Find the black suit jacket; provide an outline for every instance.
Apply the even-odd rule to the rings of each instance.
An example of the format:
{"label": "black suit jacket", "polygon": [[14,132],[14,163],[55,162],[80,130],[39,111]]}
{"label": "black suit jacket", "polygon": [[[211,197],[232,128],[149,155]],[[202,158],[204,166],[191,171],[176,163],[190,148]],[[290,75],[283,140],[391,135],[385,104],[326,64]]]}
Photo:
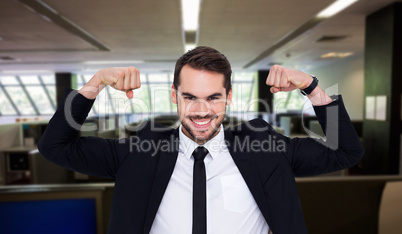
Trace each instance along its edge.
{"label": "black suit jacket", "polygon": [[[77,137],[80,131],[71,126],[81,125],[85,120],[93,102],[74,91],[65,94],[65,103],[60,106],[52,118],[38,145],[39,150],[48,160],[72,170],[87,174],[115,178],[115,186],[108,233],[149,233],[159,206],[175,166],[178,154],[178,129],[163,128],[152,122],[147,122],[137,133],[136,138],[115,140],[92,137]],[[323,129],[331,133],[327,140],[332,148],[325,146],[324,142],[309,138],[291,139],[279,134],[267,123],[260,119],[251,120],[231,130],[225,130],[225,139],[233,159],[244,179],[272,232],[276,234],[307,233],[294,177],[316,175],[346,168],[358,163],[363,154],[363,149],[347,114],[340,96],[338,100],[326,106],[315,107],[316,114]],[[326,121],[337,117],[338,121]],[[331,115],[327,115],[328,110],[332,110]]]}

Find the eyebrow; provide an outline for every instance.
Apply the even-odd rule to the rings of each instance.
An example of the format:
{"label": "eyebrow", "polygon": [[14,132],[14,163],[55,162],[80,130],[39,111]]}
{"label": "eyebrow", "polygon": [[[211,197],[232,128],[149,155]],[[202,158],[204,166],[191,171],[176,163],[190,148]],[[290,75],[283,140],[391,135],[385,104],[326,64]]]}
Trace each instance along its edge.
{"label": "eyebrow", "polygon": [[[220,97],[224,96],[220,93],[215,93],[210,95],[206,98],[215,97]],[[190,93],[184,92],[180,95],[184,96],[188,96],[190,97],[199,98],[194,95]]]}

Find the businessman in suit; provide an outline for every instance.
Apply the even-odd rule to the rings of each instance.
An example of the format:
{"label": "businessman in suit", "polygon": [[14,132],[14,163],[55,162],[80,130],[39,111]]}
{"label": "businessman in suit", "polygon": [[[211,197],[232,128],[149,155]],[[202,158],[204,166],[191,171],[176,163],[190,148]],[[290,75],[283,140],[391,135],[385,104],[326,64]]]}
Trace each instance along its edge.
{"label": "businessman in suit", "polygon": [[66,92],[64,102],[56,111],[38,145],[40,152],[50,161],[81,173],[114,178],[115,182],[114,194],[108,233],[114,233],[265,233],[272,232],[276,234],[307,233],[294,177],[316,175],[346,168],[355,165],[363,156],[363,148],[346,112],[341,96],[329,97],[318,85],[318,79],[303,72],[279,66],[272,67],[266,81],[273,93],[300,89],[310,99],[322,128],[326,133],[326,142],[310,138],[300,139],[291,139],[277,133],[267,122],[256,118],[230,130],[224,130],[222,126],[226,108],[231,102],[232,97],[230,64],[224,55],[211,47],[198,47],[181,56],[176,63],[171,94],[172,102],[176,103],[181,124],[177,129],[171,129],[149,122],[142,126],[135,136],[129,139],[112,140],[93,137],[78,137],[79,128],[85,120],[95,98],[106,85],[125,92],[128,98],[133,98],[133,90],[141,88],[139,72],[136,68],[110,68],[99,70],[79,92],[72,90]]}

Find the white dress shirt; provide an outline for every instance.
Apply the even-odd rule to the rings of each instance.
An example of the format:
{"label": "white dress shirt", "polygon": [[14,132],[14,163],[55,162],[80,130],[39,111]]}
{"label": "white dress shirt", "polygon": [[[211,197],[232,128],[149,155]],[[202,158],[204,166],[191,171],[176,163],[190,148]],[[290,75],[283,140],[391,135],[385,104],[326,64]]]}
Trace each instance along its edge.
{"label": "white dress shirt", "polygon": [[[208,149],[209,153],[204,160],[206,169],[207,185],[207,233],[212,234],[239,233],[268,234],[268,226],[252,195],[234,162],[225,144],[223,126],[217,135],[203,145]],[[198,144],[186,136],[182,131],[182,126],[180,126],[179,132],[179,149],[178,158],[172,175],[167,187],[153,223],[150,233],[155,234],[192,234],[192,208],[193,168],[194,160],[192,154],[195,148],[199,146]]]}

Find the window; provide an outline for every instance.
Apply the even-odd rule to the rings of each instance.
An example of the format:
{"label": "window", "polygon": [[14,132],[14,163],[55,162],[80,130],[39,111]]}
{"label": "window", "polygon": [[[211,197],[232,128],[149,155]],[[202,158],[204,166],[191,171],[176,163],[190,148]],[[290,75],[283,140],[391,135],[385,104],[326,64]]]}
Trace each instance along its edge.
{"label": "window", "polygon": [[28,98],[28,96],[27,92],[24,92],[23,88],[20,86],[14,86],[12,87],[7,87],[5,88],[9,95],[12,97],[13,101],[21,114],[24,115],[34,115],[38,114],[35,110],[34,106],[32,104]]}
{"label": "window", "polygon": [[[175,115],[177,111],[177,105],[173,104],[171,100],[171,86],[173,82],[173,73],[152,73],[144,74],[142,73],[140,78],[141,80],[141,88],[134,91],[134,98],[130,100],[126,96],[124,92],[118,91],[110,87],[106,87],[97,98],[91,112],[94,115],[112,115],[117,114],[121,115],[128,114],[141,114],[141,116],[146,116],[151,117],[159,115]],[[255,105],[250,105],[250,100],[256,97],[255,86],[256,72],[242,72],[238,73],[234,73],[232,79],[233,99],[232,104],[228,109],[227,115],[237,115],[244,111],[256,111]],[[78,90],[91,78],[91,76],[81,75],[77,75]]]}
{"label": "window", "polygon": [[[100,94],[97,98],[88,116],[129,115],[138,115],[135,119],[140,116],[147,118],[159,115],[176,115],[177,109],[177,105],[173,104],[171,100],[171,86],[173,82],[173,73],[148,73],[146,74],[141,74],[141,88],[134,91],[134,99],[128,99],[125,93],[114,89],[108,86]],[[26,75],[24,76],[0,76],[0,116],[36,116],[51,115],[55,112],[56,106],[56,100],[55,75]],[[232,77],[233,93],[233,101],[227,112],[228,115],[237,115],[245,111],[256,111],[255,105],[250,105],[249,101],[256,97],[255,86],[256,72],[235,72]],[[77,74],[77,87],[73,87],[79,89],[91,79],[92,75],[81,74]]]}
{"label": "window", "polygon": [[279,92],[274,94],[274,111],[278,113],[285,112],[289,110],[298,110],[302,111],[303,107],[306,102],[307,98],[301,94],[299,90],[293,90],[295,91],[287,92]]}
{"label": "window", "polygon": [[7,116],[27,116],[52,115],[55,111],[55,102],[56,97],[55,92],[55,79],[54,75],[38,76],[0,76],[0,115]]}
{"label": "window", "polygon": [[151,107],[152,107],[151,111],[156,114],[161,113],[173,113],[171,106],[172,105],[170,96],[171,92],[171,85],[173,81],[168,79],[170,78],[169,74],[147,74],[147,85],[149,86],[150,94]]}
{"label": "window", "polygon": [[256,117],[255,115],[252,117],[249,116],[248,113],[253,112],[257,112],[257,101],[256,103],[257,97],[256,86],[257,82],[255,82],[257,78],[257,73],[253,72],[234,72],[232,78],[232,103],[229,107],[227,111],[227,115],[230,116],[235,117],[239,119],[247,119]]}
{"label": "window", "polygon": [[17,115],[16,109],[14,109],[13,104],[12,106],[11,100],[7,97],[5,92],[3,91],[4,90],[0,91],[0,113],[3,115]]}

